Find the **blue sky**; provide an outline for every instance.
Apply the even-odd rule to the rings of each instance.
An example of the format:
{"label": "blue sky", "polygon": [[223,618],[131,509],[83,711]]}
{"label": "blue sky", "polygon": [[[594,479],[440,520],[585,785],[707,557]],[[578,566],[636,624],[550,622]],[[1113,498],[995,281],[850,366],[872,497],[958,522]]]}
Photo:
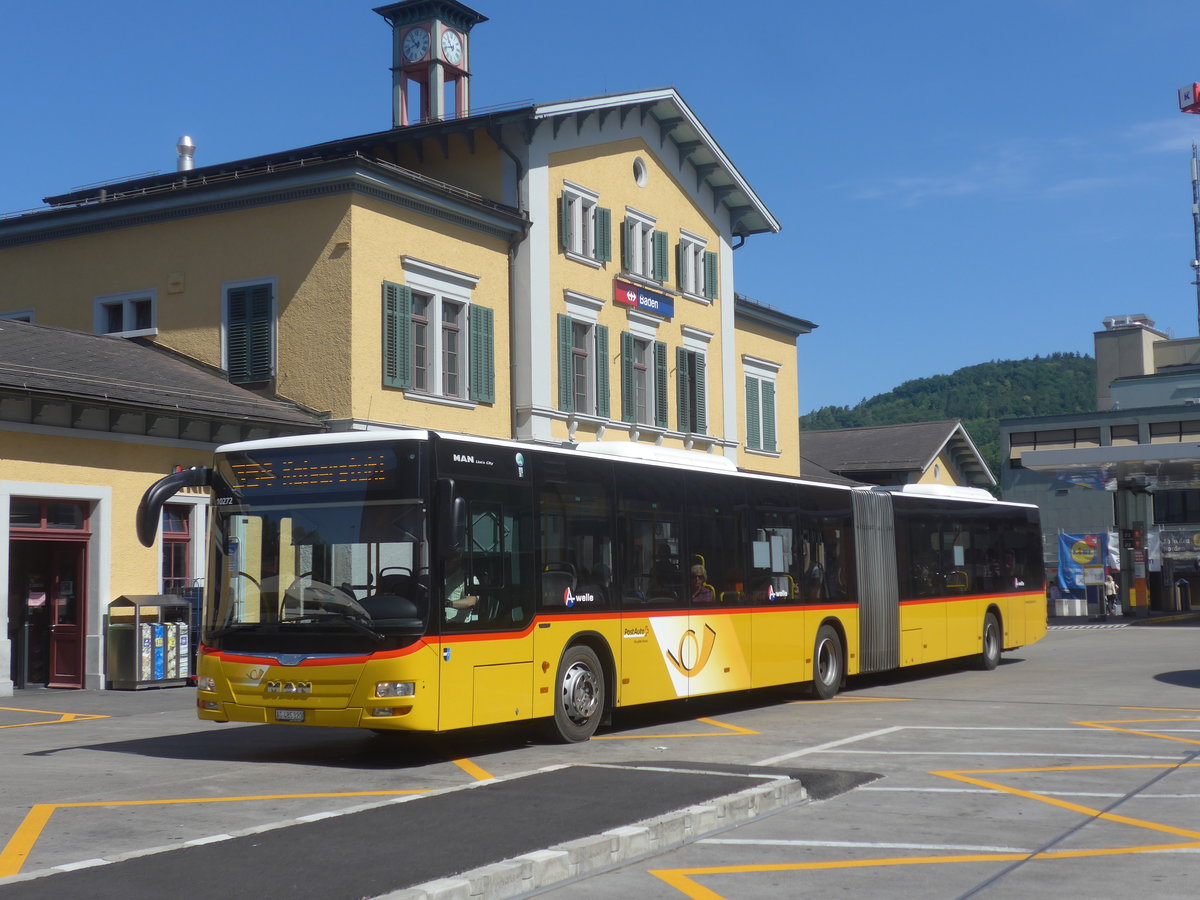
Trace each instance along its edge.
{"label": "blue sky", "polygon": [[[1092,334],[1108,314],[1145,313],[1176,338],[1197,334],[1189,173],[1190,142],[1200,139],[1200,117],[1177,112],[1176,88],[1200,78],[1195,2],[1092,0],[782,2],[697,0],[685,5],[628,0],[591,4],[550,0],[476,0],[469,4],[490,18],[473,32],[473,106],[541,102],[674,85],[783,225],[781,234],[752,237],[735,256],[737,290],[821,326],[798,341],[802,412],[828,404],[850,405],[909,380],[987,361],[1092,349]],[[0,67],[5,91],[0,146],[0,213],[38,207],[43,197],[95,182],[174,168],[176,137],[191,134],[201,165],[390,128],[389,26],[359,0],[214,0],[188,4],[123,0],[0,1],[6,36]]]}

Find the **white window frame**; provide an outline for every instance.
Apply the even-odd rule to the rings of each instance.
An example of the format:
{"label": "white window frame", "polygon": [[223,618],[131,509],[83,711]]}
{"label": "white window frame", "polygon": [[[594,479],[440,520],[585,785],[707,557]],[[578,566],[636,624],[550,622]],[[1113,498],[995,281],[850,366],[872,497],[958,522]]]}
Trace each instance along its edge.
{"label": "white window frame", "polygon": [[626,219],[633,224],[629,229],[628,237],[629,243],[628,254],[629,272],[654,282],[654,247],[653,236],[657,226],[657,219],[630,207],[626,207]]}
{"label": "white window frame", "polygon": [[[405,283],[415,295],[419,294],[428,298],[427,319],[427,388],[419,389],[412,387],[405,389],[405,398],[420,399],[473,408],[476,404],[469,400],[470,382],[470,307],[479,277],[404,255],[401,260],[405,275]],[[450,304],[460,307],[461,313],[457,330],[458,338],[458,392],[449,395],[445,390],[445,376],[444,305]]]}
{"label": "white window frame", "polygon": [[697,235],[681,230],[680,235],[681,252],[679,262],[680,267],[679,280],[681,291],[689,298],[707,304],[711,304],[711,300],[705,297],[705,268],[704,261],[707,248],[707,240]]}
{"label": "white window frame", "polygon": [[[129,337],[149,336],[158,334],[157,321],[157,291],[152,289],[96,296],[93,303],[93,333],[112,336]],[[149,301],[151,326],[139,329],[134,327],[136,321],[135,304],[140,301]],[[113,331],[106,330],[109,310],[120,305],[123,328]]]}
{"label": "white window frame", "polygon": [[566,255],[573,260],[598,267],[596,239],[596,212],[599,200],[599,194],[581,186],[570,182],[564,182],[562,200],[567,208],[567,213],[570,223],[570,230]]}
{"label": "white window frame", "polygon": [[[586,409],[580,409],[576,403],[573,416],[597,417],[596,376],[597,357],[595,328],[599,321],[600,312],[605,306],[604,301],[570,290],[564,290],[564,297],[567,315],[572,321],[573,325],[582,325],[586,331],[585,345],[588,361],[583,369],[586,385]],[[574,396],[574,384],[575,372],[573,368],[572,373],[572,396]]]}
{"label": "white window frame", "polygon": [[[751,378],[759,382],[759,393],[758,426],[761,444],[765,430],[764,426],[765,418],[764,413],[762,383],[770,383],[774,389],[772,397],[776,436],[776,446],[772,448],[750,446],[749,440],[749,422],[747,422],[745,450],[750,453],[776,457],[781,456],[779,434],[778,401],[778,374],[782,368],[781,364],[743,354],[742,358],[744,379],[748,382]],[[747,408],[746,415],[748,421],[752,411]]]}
{"label": "white window frame", "polygon": [[640,344],[645,356],[641,361],[647,371],[647,396],[645,421],[639,418],[633,425],[641,432],[648,430],[660,430],[656,424],[658,386],[656,380],[656,370],[654,356],[654,346],[658,338],[658,327],[662,320],[635,310],[628,310],[627,315],[628,330],[635,340],[635,353]]}

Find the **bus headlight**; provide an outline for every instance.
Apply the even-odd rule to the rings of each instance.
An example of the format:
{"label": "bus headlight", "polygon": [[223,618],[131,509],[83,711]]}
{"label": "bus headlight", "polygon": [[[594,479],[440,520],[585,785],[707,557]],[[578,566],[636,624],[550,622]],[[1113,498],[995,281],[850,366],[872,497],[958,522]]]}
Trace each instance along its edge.
{"label": "bus headlight", "polygon": [[199,691],[215,692],[217,688],[215,679],[210,676],[200,676],[197,680],[197,686]]}
{"label": "bus headlight", "polygon": [[415,682],[380,682],[376,684],[375,693],[375,697],[380,698],[409,697],[415,696]]}

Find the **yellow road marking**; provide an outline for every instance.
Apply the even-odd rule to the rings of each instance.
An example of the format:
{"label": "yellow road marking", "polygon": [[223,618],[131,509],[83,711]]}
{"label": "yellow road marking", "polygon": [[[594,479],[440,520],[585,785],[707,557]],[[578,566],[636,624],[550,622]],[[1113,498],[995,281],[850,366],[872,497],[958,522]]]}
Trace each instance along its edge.
{"label": "yellow road marking", "polygon": [[69,713],[21,708],[0,707],[0,711],[6,711],[53,716],[57,718],[45,721],[25,722],[0,725],[0,729],[22,727],[61,724],[80,721],[110,718],[106,715],[92,714]]}
{"label": "yellow road marking", "polygon": [[930,772],[938,776],[1041,802],[1098,819],[1194,839],[1200,841],[1200,832],[1188,830],[1107,812],[1057,798],[1023,790],[998,783],[971,777],[980,774],[1005,774],[1136,769],[1151,769],[1200,768],[1200,763],[1189,763],[1181,765],[1152,764],[1095,765],[983,770],[947,771]]}
{"label": "yellow road marking", "polygon": [[1116,727],[1121,725],[1188,722],[1193,724],[1200,723],[1200,718],[1190,717],[1186,718],[1144,719],[1093,721],[1082,721],[1075,724],[1123,733],[1136,735],[1192,744],[1200,744],[1200,739],[1189,738],[1149,731]]}
{"label": "yellow road marking", "polygon": [[[725,900],[721,895],[693,880],[703,876],[920,865],[1074,859],[1117,856],[1167,851],[1200,849],[1200,832],[1107,812],[1065,800],[972,776],[989,775],[1146,769],[1200,768],[1200,763],[1165,764],[1161,763],[1135,763],[993,769],[932,771],[933,775],[1043,803],[1099,820],[1192,839],[1177,843],[1029,853],[1007,853],[820,861],[816,862],[741,865],[647,870],[651,874],[693,900]],[[1190,743],[1200,743],[1196,740],[1148,731],[1116,727],[1122,725],[1200,721],[1196,718],[1116,720],[1075,723],[1104,730]],[[1194,710],[1165,709],[1152,711],[1177,712],[1198,712]]]}
{"label": "yellow road marking", "polygon": [[490,773],[480,767],[469,759],[463,758],[451,760],[468,774],[480,781],[490,780],[495,777]]}
{"label": "yellow road marking", "polygon": [[743,727],[721,722],[711,718],[699,718],[695,720],[724,730],[711,732],[635,734],[624,734],[593,736],[590,740],[627,740],[708,737],[721,737],[737,735],[755,735],[760,733]]}
{"label": "yellow road marking", "polygon": [[18,874],[54,812],[61,809],[100,807],[115,807],[238,802],[272,800],[416,795],[429,792],[425,789],[414,790],[374,791],[237,796],[209,798],[184,798],[152,800],[98,801],[45,804],[35,804],[0,853],[0,878]]}
{"label": "yellow road marking", "polygon": [[796,863],[761,864],[655,870],[647,871],[693,900],[724,900],[723,896],[691,879],[696,876],[750,874],[774,872],[830,870],[857,868],[992,862],[1013,862],[1026,860],[1073,859],[1200,848],[1200,842],[1183,843],[1095,850],[1055,851],[1034,854],[1006,853],[951,856],[905,857]]}

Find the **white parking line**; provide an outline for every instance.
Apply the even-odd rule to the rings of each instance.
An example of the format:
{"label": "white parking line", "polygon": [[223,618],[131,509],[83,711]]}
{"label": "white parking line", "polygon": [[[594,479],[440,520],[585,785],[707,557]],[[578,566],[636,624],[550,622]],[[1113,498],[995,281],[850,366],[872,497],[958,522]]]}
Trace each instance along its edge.
{"label": "white parking line", "polygon": [[[996,795],[996,791],[990,789],[956,788],[912,787],[861,786],[857,790],[861,791],[893,792],[902,793],[951,793]],[[1039,795],[1053,797],[1104,798],[1117,798],[1124,797],[1125,793],[1113,792],[1079,792],[1057,791],[1038,791]],[[1137,800],[1189,800],[1200,799],[1200,794],[1139,794]]]}
{"label": "white parking line", "polygon": [[986,853],[1032,853],[1031,849],[999,846],[874,842],[826,841],[767,839],[756,840],[750,839],[730,839],[712,838],[699,840],[695,843],[729,845],[805,847],[820,848],[840,848],[936,851]]}

